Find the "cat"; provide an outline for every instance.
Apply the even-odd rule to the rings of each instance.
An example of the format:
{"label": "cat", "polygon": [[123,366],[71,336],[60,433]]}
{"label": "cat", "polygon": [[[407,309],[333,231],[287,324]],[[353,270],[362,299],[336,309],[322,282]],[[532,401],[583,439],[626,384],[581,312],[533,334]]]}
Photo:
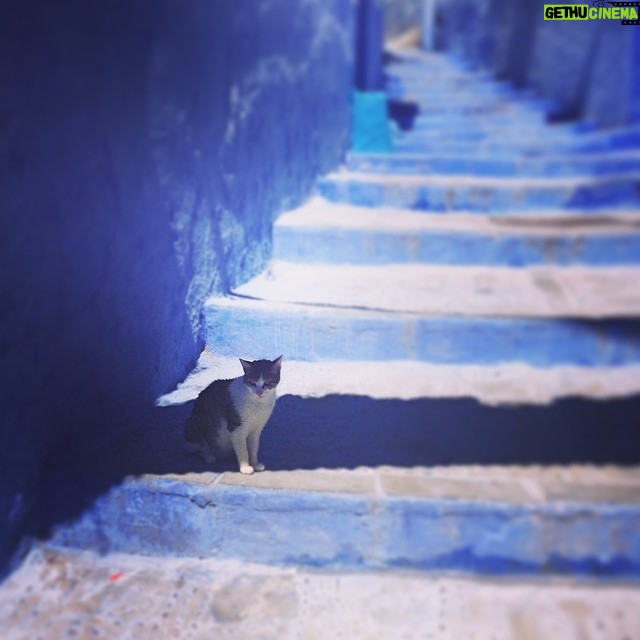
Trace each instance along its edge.
{"label": "cat", "polygon": [[231,380],[216,380],[201,392],[195,402],[192,413],[184,428],[184,436],[192,452],[200,453],[207,463],[214,464],[217,458],[229,458],[235,454],[242,474],[250,474],[264,470],[266,466],[258,460],[259,441],[262,431],[273,410],[276,400],[276,388],[280,380],[282,356],[272,361],[263,359],[251,362],[239,359],[245,375]]}

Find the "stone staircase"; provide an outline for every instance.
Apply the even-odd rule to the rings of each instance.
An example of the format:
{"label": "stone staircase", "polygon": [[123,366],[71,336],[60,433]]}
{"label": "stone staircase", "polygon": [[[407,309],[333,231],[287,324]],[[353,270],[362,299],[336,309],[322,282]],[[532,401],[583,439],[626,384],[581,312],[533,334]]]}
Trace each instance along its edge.
{"label": "stone staircase", "polygon": [[60,527],[52,540],[59,545],[135,553],[217,557],[348,570],[402,568],[467,571],[488,574],[581,574],[637,578],[640,574],[640,423],[640,134],[636,129],[602,132],[581,124],[546,124],[542,105],[445,57],[412,53],[397,56],[387,67],[389,96],[420,105],[412,130],[397,132],[392,154],[349,154],[342,169],[318,181],[317,194],[300,208],[281,215],[274,227],[274,259],[268,270],[225,297],[209,299],[206,309],[208,347],[197,370],[177,391],[161,400],[165,406],[190,399],[213,378],[241,375],[237,358],[284,357],[281,398],[263,437],[263,457],[269,471],[249,477],[235,472],[233,463],[211,470],[193,459],[187,463],[193,473],[140,477],[114,488],[72,526]]}

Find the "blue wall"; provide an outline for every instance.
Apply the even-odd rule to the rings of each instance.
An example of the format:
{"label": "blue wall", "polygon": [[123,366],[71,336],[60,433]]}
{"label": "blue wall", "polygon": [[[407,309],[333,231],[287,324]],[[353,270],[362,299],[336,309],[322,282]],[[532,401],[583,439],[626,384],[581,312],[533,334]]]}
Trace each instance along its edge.
{"label": "blue wall", "polygon": [[382,0],[382,6],[384,14],[384,32],[385,38],[393,38],[401,35],[409,30],[420,26],[422,22],[422,7],[424,0]]}
{"label": "blue wall", "polygon": [[435,23],[435,49],[451,52],[468,60],[472,66],[489,69],[518,86],[529,86],[550,103],[553,114],[560,118],[582,118],[602,126],[618,126],[640,121],[640,75],[636,72],[640,59],[640,30],[632,26],[622,26],[619,20],[544,21],[543,0],[437,0]]}
{"label": "blue wall", "polygon": [[492,63],[493,46],[491,42],[495,29],[499,27],[499,23],[491,21],[491,0],[435,0],[434,29],[434,49],[441,51],[445,51],[468,60],[473,66],[486,67]]}
{"label": "blue wall", "polygon": [[56,469],[71,467],[107,442],[127,434],[153,438],[155,397],[171,388],[191,368],[202,347],[202,303],[209,294],[224,291],[258,271],[269,257],[271,224],[278,212],[297,203],[308,193],[316,176],[337,166],[347,145],[353,50],[353,7],[350,0],[318,0],[302,3],[279,0],[190,1],[166,0],[24,0],[3,4],[0,13],[0,270],[2,311],[0,341],[2,407],[0,471],[0,570],[23,543],[33,514],[47,506],[38,503],[38,493]]}

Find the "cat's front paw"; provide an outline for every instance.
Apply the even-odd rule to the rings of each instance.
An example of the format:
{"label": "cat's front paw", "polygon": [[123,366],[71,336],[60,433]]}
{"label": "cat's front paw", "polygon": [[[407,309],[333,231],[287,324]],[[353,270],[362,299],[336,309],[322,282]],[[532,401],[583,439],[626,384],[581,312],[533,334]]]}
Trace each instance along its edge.
{"label": "cat's front paw", "polygon": [[260,472],[265,470],[265,465],[261,463],[255,463],[257,464],[253,465],[253,468],[255,472]]}
{"label": "cat's front paw", "polygon": [[254,467],[250,465],[241,465],[240,467],[240,471],[241,473],[249,475],[254,473]]}

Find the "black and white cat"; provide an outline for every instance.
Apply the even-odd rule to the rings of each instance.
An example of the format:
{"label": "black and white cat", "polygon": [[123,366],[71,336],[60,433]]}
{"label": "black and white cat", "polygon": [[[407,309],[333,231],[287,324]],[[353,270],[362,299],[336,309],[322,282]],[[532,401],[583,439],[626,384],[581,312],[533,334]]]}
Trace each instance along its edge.
{"label": "black and white cat", "polygon": [[258,459],[259,442],[262,431],[275,406],[276,398],[276,388],[280,380],[282,355],[273,361],[261,359],[251,362],[239,359],[244,371],[244,376],[229,380],[216,380],[201,392],[196,400],[192,413],[184,428],[184,436],[191,450],[200,454],[209,463],[214,463],[216,459],[236,456],[241,473],[248,474],[264,470],[265,466]]}

